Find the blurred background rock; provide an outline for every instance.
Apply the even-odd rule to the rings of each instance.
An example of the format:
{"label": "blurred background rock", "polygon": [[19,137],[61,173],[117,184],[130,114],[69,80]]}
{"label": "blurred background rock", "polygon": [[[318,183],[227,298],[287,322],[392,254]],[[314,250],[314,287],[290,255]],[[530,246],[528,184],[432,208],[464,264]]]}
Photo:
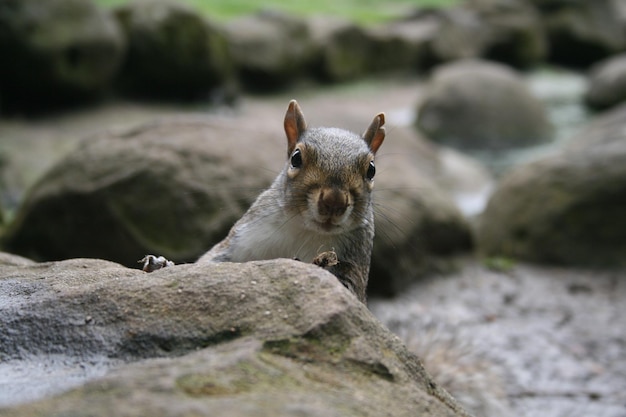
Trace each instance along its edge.
{"label": "blurred background rock", "polygon": [[396,296],[425,279],[463,267],[462,257],[475,256],[504,274],[519,261],[571,268],[612,268],[622,274],[626,257],[626,227],[622,216],[626,202],[626,2],[619,0],[397,0],[385,2],[331,1],[308,2],[207,0],[168,1],[156,0],[1,0],[0,9],[0,248],[38,261],[82,257],[102,258],[132,266],[147,253],[157,253],[179,262],[191,262],[222,237],[260,191],[267,186],[285,161],[282,119],[288,99],[297,98],[312,125],[339,126],[360,132],[377,112],[387,112],[388,139],[377,158],[376,209],[377,234],[369,289],[373,295]]}
{"label": "blurred background rock", "polygon": [[[404,0],[366,7],[350,2],[311,5],[300,2],[257,4],[211,1],[7,0],[0,5],[0,54],[6,57],[0,71],[2,178],[0,200],[6,211],[2,242],[4,249],[40,260],[85,256],[105,258],[130,265],[145,252],[164,254],[179,262],[190,262],[219,239],[280,167],[280,112],[268,112],[289,97],[297,97],[323,123],[361,130],[358,120],[383,109],[389,112],[392,136],[380,163],[389,174],[381,179],[378,235],[372,270],[372,291],[393,295],[422,275],[453,267],[452,255],[476,250],[487,255],[585,265],[584,256],[541,256],[544,246],[530,240],[533,251],[508,249],[518,244],[503,240],[505,225],[495,226],[501,237],[491,244],[483,226],[478,240],[474,224],[495,225],[488,213],[496,213],[503,198],[489,199],[490,192],[513,167],[560,153],[567,143],[579,141],[575,134],[595,110],[618,106],[624,97],[620,70],[626,43],[626,10],[619,1],[484,0],[419,2]],[[266,171],[247,169],[243,149],[254,152]],[[164,116],[178,116],[160,124],[137,129],[139,123]],[[321,110],[306,104],[308,96],[334,98],[338,105],[315,99]],[[626,180],[619,174],[607,173],[613,190]],[[564,232],[548,226],[559,223],[546,219],[545,236]],[[609,245],[626,237],[621,228],[611,234]],[[173,209],[184,222],[163,223]],[[71,120],[82,112],[94,111],[79,124]],[[527,186],[531,195],[538,184],[530,180]],[[490,209],[477,221],[488,200]],[[198,154],[204,162],[193,169]],[[166,244],[173,234],[182,239]],[[498,222],[513,221],[507,215]]]}

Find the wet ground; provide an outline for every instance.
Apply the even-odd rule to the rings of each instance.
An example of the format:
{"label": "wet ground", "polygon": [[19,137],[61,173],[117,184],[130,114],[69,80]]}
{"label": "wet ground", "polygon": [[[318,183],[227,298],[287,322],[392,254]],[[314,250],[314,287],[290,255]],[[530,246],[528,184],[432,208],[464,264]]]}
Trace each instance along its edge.
{"label": "wet ground", "polygon": [[525,265],[517,265],[506,271],[494,271],[473,260],[469,260],[458,273],[446,276],[431,277],[394,300],[371,300],[370,309],[394,331],[410,342],[423,327],[424,319],[435,322],[443,338],[456,334],[454,343],[467,343],[468,354],[487,359],[501,376],[514,416],[569,417],[626,417],[626,271],[597,271]]}

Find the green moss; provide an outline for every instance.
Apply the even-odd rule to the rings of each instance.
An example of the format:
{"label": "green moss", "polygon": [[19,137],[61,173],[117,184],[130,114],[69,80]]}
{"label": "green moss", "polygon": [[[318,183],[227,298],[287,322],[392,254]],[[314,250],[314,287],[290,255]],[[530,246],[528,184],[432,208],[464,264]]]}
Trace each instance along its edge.
{"label": "green moss", "polygon": [[176,384],[177,388],[181,390],[186,394],[194,397],[232,395],[241,392],[235,387],[223,384],[217,381],[213,375],[197,374],[189,374],[177,379]]}
{"label": "green moss", "polygon": [[194,397],[211,396],[221,396],[232,395],[254,391],[270,391],[277,388],[298,385],[297,379],[284,372],[280,366],[276,366],[268,354],[258,353],[260,361],[252,360],[243,360],[233,365],[209,374],[200,373],[188,374],[177,379],[175,386],[186,394]]}
{"label": "green moss", "polygon": [[309,335],[301,338],[286,339],[264,342],[264,350],[270,353],[295,359],[310,362],[335,362],[339,360],[349,345],[349,339],[337,335],[333,336],[327,335],[322,338]]}

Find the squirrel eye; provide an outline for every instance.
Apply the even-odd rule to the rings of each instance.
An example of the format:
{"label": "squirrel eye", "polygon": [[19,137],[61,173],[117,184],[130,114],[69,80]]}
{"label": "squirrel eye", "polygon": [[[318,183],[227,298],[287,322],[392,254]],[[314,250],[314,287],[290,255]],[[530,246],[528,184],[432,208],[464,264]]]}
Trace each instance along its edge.
{"label": "squirrel eye", "polygon": [[366,178],[371,181],[374,178],[376,171],[373,161],[370,161],[368,169],[366,174]]}
{"label": "squirrel eye", "polygon": [[292,154],[290,161],[291,166],[294,168],[300,168],[302,165],[302,157],[300,149],[296,149]]}

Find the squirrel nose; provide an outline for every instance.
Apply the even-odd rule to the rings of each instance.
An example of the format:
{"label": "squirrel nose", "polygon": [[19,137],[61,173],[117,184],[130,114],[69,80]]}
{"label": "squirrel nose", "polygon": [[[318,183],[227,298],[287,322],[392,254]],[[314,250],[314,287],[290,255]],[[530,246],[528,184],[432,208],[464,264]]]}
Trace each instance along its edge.
{"label": "squirrel nose", "polygon": [[348,206],[348,198],[347,193],[335,188],[331,188],[327,189],[322,189],[318,201],[318,211],[320,215],[327,216],[340,216],[344,214]]}

